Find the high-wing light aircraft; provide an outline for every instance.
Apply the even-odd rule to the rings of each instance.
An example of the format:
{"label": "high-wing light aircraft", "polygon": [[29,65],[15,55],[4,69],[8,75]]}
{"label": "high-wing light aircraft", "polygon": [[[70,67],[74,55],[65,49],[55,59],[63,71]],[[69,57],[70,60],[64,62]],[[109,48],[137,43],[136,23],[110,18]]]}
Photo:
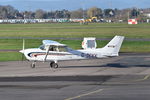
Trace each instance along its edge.
{"label": "high-wing light aircraft", "polygon": [[24,45],[23,48],[23,50],[18,51],[22,53],[23,53],[28,60],[31,61],[32,61],[31,67],[34,68],[37,61],[50,62],[50,67],[53,68],[58,68],[58,61],[70,60],[87,59],[105,58],[118,56],[119,51],[121,47],[122,43],[124,39],[124,36],[115,36],[107,45],[102,48],[89,49],[75,50],[72,49],[68,47],[64,44],[62,44],[58,42],[50,40],[43,40],[43,45],[42,45],[38,48],[24,49]]}

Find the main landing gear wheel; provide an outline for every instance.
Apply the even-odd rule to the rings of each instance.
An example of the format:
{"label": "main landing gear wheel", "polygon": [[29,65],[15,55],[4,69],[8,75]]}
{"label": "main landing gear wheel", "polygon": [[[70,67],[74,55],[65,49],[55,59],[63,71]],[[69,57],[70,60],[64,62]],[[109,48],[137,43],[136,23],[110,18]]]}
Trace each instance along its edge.
{"label": "main landing gear wheel", "polygon": [[58,64],[54,62],[51,62],[50,65],[51,68],[53,68],[57,69],[58,68]]}
{"label": "main landing gear wheel", "polygon": [[30,67],[33,68],[35,68],[35,63],[32,63]]}

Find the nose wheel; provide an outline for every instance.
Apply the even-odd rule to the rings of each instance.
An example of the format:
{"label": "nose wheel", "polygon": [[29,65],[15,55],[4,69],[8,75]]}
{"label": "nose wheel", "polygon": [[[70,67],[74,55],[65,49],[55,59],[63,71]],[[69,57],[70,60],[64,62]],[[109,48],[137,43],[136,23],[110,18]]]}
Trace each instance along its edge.
{"label": "nose wheel", "polygon": [[31,63],[30,67],[33,68],[35,68],[35,62]]}
{"label": "nose wheel", "polygon": [[51,68],[53,68],[57,69],[59,67],[57,63],[53,62],[51,62],[50,65]]}

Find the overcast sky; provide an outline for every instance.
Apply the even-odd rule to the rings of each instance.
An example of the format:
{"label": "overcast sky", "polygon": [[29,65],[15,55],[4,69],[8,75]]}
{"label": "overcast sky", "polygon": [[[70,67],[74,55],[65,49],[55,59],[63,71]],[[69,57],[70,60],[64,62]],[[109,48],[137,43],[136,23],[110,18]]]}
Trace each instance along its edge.
{"label": "overcast sky", "polygon": [[85,9],[95,6],[103,9],[108,8],[119,8],[119,9],[135,7],[142,8],[150,8],[150,0],[0,0],[0,5],[10,5],[21,11],[27,10],[31,10],[33,11],[37,9],[41,9],[49,11],[52,10],[59,10],[63,9],[74,10],[81,8]]}

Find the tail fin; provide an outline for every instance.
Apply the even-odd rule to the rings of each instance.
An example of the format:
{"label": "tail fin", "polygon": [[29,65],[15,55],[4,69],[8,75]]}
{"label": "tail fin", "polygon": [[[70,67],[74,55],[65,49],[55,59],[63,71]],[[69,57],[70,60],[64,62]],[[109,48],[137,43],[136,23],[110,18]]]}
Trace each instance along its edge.
{"label": "tail fin", "polygon": [[118,53],[121,47],[122,43],[124,39],[124,36],[116,36],[103,48],[101,48],[105,51],[103,52],[107,52],[105,53],[109,56],[118,56]]}

